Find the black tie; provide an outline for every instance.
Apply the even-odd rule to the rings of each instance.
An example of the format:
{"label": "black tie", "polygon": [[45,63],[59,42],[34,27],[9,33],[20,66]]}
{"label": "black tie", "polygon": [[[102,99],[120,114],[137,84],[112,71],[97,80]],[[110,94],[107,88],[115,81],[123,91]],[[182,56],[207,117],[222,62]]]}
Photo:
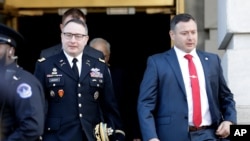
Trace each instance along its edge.
{"label": "black tie", "polygon": [[79,77],[79,73],[78,68],[76,62],[79,61],[75,58],[72,60],[73,64],[72,69],[75,74],[76,77],[77,75],[77,79]]}

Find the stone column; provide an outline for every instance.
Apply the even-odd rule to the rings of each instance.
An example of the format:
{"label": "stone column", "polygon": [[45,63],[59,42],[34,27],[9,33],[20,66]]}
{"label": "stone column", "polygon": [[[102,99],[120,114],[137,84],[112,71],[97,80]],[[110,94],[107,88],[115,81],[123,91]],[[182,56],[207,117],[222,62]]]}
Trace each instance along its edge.
{"label": "stone column", "polygon": [[222,57],[222,65],[224,72],[225,78],[230,88],[234,95],[236,101],[238,122],[240,124],[250,124],[250,93],[248,88],[250,88],[250,17],[250,13],[249,9],[250,5],[250,0],[217,0],[218,16],[218,41],[219,49],[225,49],[225,53]]}

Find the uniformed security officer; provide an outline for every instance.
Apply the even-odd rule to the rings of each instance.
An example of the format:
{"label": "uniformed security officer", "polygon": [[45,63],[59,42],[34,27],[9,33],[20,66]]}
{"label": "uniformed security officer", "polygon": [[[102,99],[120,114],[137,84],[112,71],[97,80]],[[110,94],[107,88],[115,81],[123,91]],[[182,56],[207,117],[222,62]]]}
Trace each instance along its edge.
{"label": "uniformed security officer", "polygon": [[0,90],[0,141],[37,141],[44,131],[45,103],[44,95],[42,86],[38,80],[30,73],[26,71],[19,67],[15,61],[17,57],[14,56],[16,47],[20,47],[21,43],[23,40],[22,36],[18,33],[4,24],[0,24],[0,73],[1,77]]}
{"label": "uniformed security officer", "polygon": [[[107,123],[107,127],[113,129],[113,133],[110,137],[115,140],[122,140],[126,134],[122,130],[122,125],[114,93],[108,68],[104,61],[94,58],[83,53],[84,47],[88,40],[88,32],[87,25],[79,19],[72,19],[65,23],[61,34],[62,46],[63,52],[45,59],[40,59],[36,64],[35,75],[41,82],[45,89],[45,93],[48,104],[48,112],[46,116],[45,132],[43,137],[44,141],[96,141],[95,132],[94,132],[96,125],[102,122]],[[71,60],[78,60],[76,64],[79,72],[74,72],[72,68],[74,65]]]}

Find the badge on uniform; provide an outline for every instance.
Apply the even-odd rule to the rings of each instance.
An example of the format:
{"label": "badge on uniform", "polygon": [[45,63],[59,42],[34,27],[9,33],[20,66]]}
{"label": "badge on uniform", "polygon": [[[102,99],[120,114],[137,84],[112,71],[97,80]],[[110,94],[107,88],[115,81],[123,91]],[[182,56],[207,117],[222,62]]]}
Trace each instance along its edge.
{"label": "badge on uniform", "polygon": [[51,74],[47,74],[46,76],[49,80],[49,84],[50,83],[60,82],[60,77],[62,77],[62,74],[58,74],[57,69],[58,68],[53,68]]}
{"label": "badge on uniform", "polygon": [[65,61],[63,60],[58,61],[60,62],[60,65],[61,67],[67,63],[63,62]]}
{"label": "badge on uniform", "polygon": [[51,97],[55,97],[55,93],[52,89],[50,92],[50,95]]}
{"label": "badge on uniform", "polygon": [[31,87],[29,84],[25,83],[20,83],[22,84],[18,85],[17,90],[16,90],[18,95],[22,98],[28,98],[32,96],[32,92]]}
{"label": "badge on uniform", "polygon": [[54,68],[53,67],[52,72],[51,74],[55,74],[53,75],[57,74],[57,70],[58,69]]}
{"label": "badge on uniform", "polygon": [[90,60],[86,60],[86,63],[89,67],[90,65]]}
{"label": "badge on uniform", "polygon": [[58,92],[59,97],[61,97],[61,99],[64,95],[64,90],[63,89],[59,89]]}
{"label": "badge on uniform", "polygon": [[90,74],[91,77],[99,78],[103,78],[103,74],[101,73],[99,68],[92,68]]}
{"label": "badge on uniform", "polygon": [[99,91],[96,91],[94,94],[94,99],[97,100],[99,96]]}

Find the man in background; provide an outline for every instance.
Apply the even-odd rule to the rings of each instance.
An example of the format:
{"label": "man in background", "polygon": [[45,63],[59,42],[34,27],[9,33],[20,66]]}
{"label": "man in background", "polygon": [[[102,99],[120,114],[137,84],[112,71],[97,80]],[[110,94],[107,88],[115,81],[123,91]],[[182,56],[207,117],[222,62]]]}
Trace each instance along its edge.
{"label": "man in background", "polygon": [[[62,23],[60,24],[60,28],[62,32],[63,25],[70,20],[74,18],[79,19],[85,22],[86,22],[86,17],[85,15],[80,9],[76,8],[71,8],[64,12],[64,13],[62,17]],[[59,53],[61,50],[62,52],[62,45],[61,43],[56,45],[45,49],[41,51],[40,56],[40,58],[46,58]],[[88,55],[94,58],[101,59],[105,58],[104,57],[102,53],[102,52],[99,51],[88,46],[87,45],[84,49],[83,53]]]}
{"label": "man in background", "polygon": [[[100,51],[104,54],[104,58],[105,62],[109,67],[114,88],[115,94],[116,97],[118,102],[120,112],[124,123],[129,119],[125,117],[128,116],[128,114],[126,114],[126,112],[129,106],[127,106],[132,104],[124,100],[125,94],[124,95],[125,90],[124,83],[124,73],[122,69],[113,65],[109,63],[111,51],[111,47],[110,43],[106,40],[102,38],[94,38],[89,42],[89,46],[95,48],[95,49]],[[124,124],[126,128],[126,134],[127,132],[126,140],[130,141],[132,137],[133,141],[141,141],[140,136],[140,129],[136,127],[140,126],[139,125],[137,118],[137,115],[133,115],[133,114],[129,112],[129,115],[129,116],[133,116],[133,122],[129,122],[129,120],[128,123],[132,124],[133,129],[129,129],[130,126],[126,126],[126,124]],[[137,107],[132,107],[135,108]],[[130,134],[132,135],[127,135]]]}

